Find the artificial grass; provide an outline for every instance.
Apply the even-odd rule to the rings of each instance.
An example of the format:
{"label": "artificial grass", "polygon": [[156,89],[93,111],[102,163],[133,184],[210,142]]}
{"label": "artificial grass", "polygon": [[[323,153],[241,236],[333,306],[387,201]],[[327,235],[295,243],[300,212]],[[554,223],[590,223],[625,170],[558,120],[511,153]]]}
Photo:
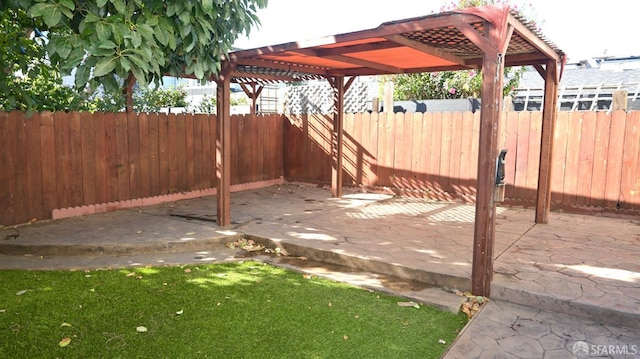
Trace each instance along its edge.
{"label": "artificial grass", "polygon": [[[465,314],[456,315],[426,306],[418,308],[398,306],[399,298],[303,274],[253,261],[201,266],[161,267],[118,270],[76,271],[0,271],[0,357],[5,358],[435,358],[439,358],[467,321]],[[68,346],[60,348],[59,343],[64,338],[72,339]],[[139,326],[147,328],[148,332],[137,332]]]}

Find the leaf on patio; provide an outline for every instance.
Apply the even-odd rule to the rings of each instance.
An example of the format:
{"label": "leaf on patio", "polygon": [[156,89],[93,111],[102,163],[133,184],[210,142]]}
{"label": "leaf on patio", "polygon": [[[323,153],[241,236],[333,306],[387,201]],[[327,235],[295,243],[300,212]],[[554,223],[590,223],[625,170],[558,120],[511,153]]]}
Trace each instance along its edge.
{"label": "leaf on patio", "polygon": [[413,307],[417,309],[421,308],[420,307],[418,303],[411,301],[407,301],[409,302],[398,302],[397,305],[403,307]]}
{"label": "leaf on patio", "polygon": [[27,293],[27,290],[21,290],[17,292],[16,295],[17,296],[23,295],[23,294]]}
{"label": "leaf on patio", "polygon": [[308,260],[308,258],[304,256],[300,256],[296,258],[299,260],[304,261]]}
{"label": "leaf on patio", "polygon": [[65,337],[59,342],[59,346],[61,347],[65,347],[69,345],[71,342],[71,338],[67,337]]}
{"label": "leaf on patio", "polygon": [[137,332],[142,333],[146,332],[149,330],[144,326],[138,326],[136,329]]}
{"label": "leaf on patio", "polygon": [[72,325],[68,323],[64,322],[59,326],[62,327],[71,327]]}

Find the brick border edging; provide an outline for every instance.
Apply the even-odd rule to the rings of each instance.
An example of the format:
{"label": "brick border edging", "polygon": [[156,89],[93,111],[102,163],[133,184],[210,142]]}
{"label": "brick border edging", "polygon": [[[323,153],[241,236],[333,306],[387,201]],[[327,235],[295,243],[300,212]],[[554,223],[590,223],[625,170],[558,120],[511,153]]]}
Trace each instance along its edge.
{"label": "brick border edging", "polygon": [[[81,216],[132,208],[149,206],[163,203],[209,196],[217,195],[217,188],[209,188],[209,189],[190,191],[137,199],[111,202],[56,209],[52,210],[52,220]],[[286,183],[286,181],[282,178],[277,179],[253,182],[250,183],[231,185],[231,192],[262,188]]]}

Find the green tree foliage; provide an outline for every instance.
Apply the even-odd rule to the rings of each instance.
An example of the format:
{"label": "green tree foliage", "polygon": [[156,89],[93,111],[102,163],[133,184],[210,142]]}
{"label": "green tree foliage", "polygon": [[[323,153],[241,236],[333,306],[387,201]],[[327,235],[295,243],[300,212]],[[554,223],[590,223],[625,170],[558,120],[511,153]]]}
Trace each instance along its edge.
{"label": "green tree foliage", "polygon": [[[162,108],[185,107],[189,105],[186,100],[187,94],[185,90],[181,88],[160,89],[146,87],[135,90],[133,94],[133,112],[159,112]],[[92,94],[83,106],[83,109],[92,112],[120,112],[124,110],[126,100],[124,95],[120,92],[106,92],[98,91]]]}
{"label": "green tree foliage", "polygon": [[248,33],[253,25],[259,23],[257,9],[266,7],[268,0],[202,0],[198,1],[164,0],[9,0],[15,7],[25,10],[34,21],[42,23],[42,30],[47,32],[48,41],[44,47],[51,65],[60,69],[63,74],[70,74],[74,69],[76,88],[83,89],[88,85],[95,90],[101,84],[107,92],[121,91],[127,95],[127,110],[133,110],[133,86],[136,81],[143,87],[152,82],[159,84],[163,75],[180,76],[186,74],[204,80],[218,73],[222,57],[232,49],[232,44],[241,33]]}
{"label": "green tree foliage", "polygon": [[202,100],[196,107],[195,109],[197,113],[211,114],[216,112],[217,100],[216,96],[214,95],[205,95]]}
{"label": "green tree foliage", "polygon": [[[402,74],[394,77],[394,100],[448,99],[463,98],[479,98],[482,85],[482,73],[476,70],[462,70],[460,71],[448,71],[428,73],[408,74]],[[518,86],[525,69],[524,67],[505,68],[504,76],[503,96],[511,95]],[[448,3],[441,8],[441,12],[457,9],[491,4],[508,3],[508,0],[459,0]],[[523,12],[523,10],[514,5],[513,9]]]}
{"label": "green tree foliage", "polygon": [[20,110],[53,111],[76,109],[82,101],[70,88],[63,86],[60,74],[48,64],[45,57],[44,38],[38,27],[38,22],[28,16],[26,11],[8,2],[0,4],[0,59],[1,66],[0,71],[0,111]]}

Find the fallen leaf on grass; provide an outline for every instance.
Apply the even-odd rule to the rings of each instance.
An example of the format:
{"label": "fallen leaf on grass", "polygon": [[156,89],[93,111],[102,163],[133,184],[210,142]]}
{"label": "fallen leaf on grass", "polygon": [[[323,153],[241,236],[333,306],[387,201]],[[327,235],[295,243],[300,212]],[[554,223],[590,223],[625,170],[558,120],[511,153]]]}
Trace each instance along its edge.
{"label": "fallen leaf on grass", "polygon": [[64,322],[59,326],[62,327],[71,327],[72,325],[68,323]]}
{"label": "fallen leaf on grass", "polygon": [[146,332],[149,330],[144,326],[138,326],[136,329],[137,332],[142,333]]}
{"label": "fallen leaf on grass", "polygon": [[446,345],[446,341],[442,339],[439,339],[438,342],[439,344]]}
{"label": "fallen leaf on grass", "polygon": [[27,293],[27,290],[21,290],[17,292],[16,295],[17,296],[23,295],[23,294]]}
{"label": "fallen leaf on grass", "polygon": [[71,338],[67,337],[65,337],[59,342],[59,346],[61,347],[65,347],[69,345],[71,342]]}
{"label": "fallen leaf on grass", "polygon": [[420,307],[419,304],[412,301],[408,301],[410,302],[397,302],[398,306],[405,307],[413,307],[417,309],[421,308]]}
{"label": "fallen leaf on grass", "polygon": [[184,270],[185,273],[190,273],[191,271],[191,269],[189,268],[187,268],[185,269]]}
{"label": "fallen leaf on grass", "polygon": [[178,311],[175,313],[178,315],[182,315],[184,311],[182,310]]}
{"label": "fallen leaf on grass", "polygon": [[344,340],[348,340],[350,338],[346,335],[344,335],[343,338]]}
{"label": "fallen leaf on grass", "polygon": [[131,272],[126,275],[128,277],[134,276],[137,274],[135,272]]}
{"label": "fallen leaf on grass", "polygon": [[6,311],[6,309],[0,309],[0,313],[5,313]]}

